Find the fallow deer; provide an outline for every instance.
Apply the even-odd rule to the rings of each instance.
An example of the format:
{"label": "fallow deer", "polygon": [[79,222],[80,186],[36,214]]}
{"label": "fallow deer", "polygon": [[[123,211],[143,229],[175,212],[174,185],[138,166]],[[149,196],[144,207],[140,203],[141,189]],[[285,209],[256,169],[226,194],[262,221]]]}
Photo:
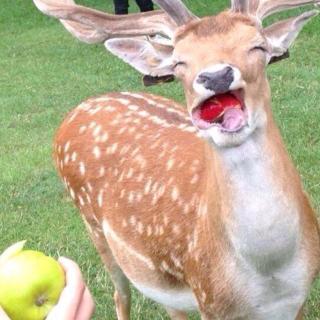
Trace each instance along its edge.
{"label": "fallow deer", "polygon": [[89,43],[104,43],[110,51],[145,75],[159,76],[173,75],[181,80],[185,91],[187,109],[173,101],[147,93],[112,93],[89,99],[70,112],[57,132],[54,144],[54,155],[59,173],[80,212],[92,239],[114,283],[116,312],[119,320],[127,320],[130,316],[130,301],[129,280],[142,294],[165,306],[172,320],[186,319],[188,310],[199,310],[202,319],[302,320],[302,309],[309,290],[320,268],[320,240],[317,219],[304,192],[299,176],[287,152],[271,112],[269,87],[265,69],[272,60],[283,57],[306,22],[317,14],[316,9],[263,28],[262,19],[276,12],[318,2],[310,0],[232,0],[231,9],[214,16],[199,18],[190,12],[180,0],[155,0],[162,10],[125,16],[115,16],[77,5],[71,0],[32,0],[42,12],[59,19],[76,38]]}

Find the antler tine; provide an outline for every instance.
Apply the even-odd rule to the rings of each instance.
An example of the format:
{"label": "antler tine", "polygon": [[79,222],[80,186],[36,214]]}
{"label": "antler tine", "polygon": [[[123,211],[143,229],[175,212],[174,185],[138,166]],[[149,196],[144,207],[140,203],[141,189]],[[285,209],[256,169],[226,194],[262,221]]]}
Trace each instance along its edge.
{"label": "antler tine", "polygon": [[154,0],[154,2],[158,4],[177,24],[179,26],[180,26],[198,18],[187,8],[181,0]]}
{"label": "antler tine", "polygon": [[[158,34],[167,37],[172,38],[174,32],[177,27],[176,23],[164,12],[160,10],[149,12],[126,15],[114,15],[106,13],[75,4],[72,0],[32,0],[37,8],[45,14],[56,18],[60,20],[68,30],[81,40],[93,43],[98,42],[102,42],[110,38],[132,36],[153,35]],[[82,27],[79,35],[79,26]]]}
{"label": "antler tine", "polygon": [[260,2],[257,8],[256,14],[261,20],[274,13],[303,6],[310,4],[319,4],[320,0],[265,0]]}
{"label": "antler tine", "polygon": [[291,9],[310,4],[314,4],[318,5],[320,4],[320,0],[231,0],[231,10],[235,12],[239,12],[256,17],[260,21],[273,14],[280,11]]}
{"label": "antler tine", "polygon": [[254,16],[260,21],[269,16],[277,12],[278,12],[298,7],[303,6],[310,4],[320,4],[320,0],[232,0],[232,4],[231,9],[235,12],[240,12]]}
{"label": "antler tine", "polygon": [[231,10],[234,12],[240,12],[246,14],[248,13],[248,0],[232,0],[231,3]]}

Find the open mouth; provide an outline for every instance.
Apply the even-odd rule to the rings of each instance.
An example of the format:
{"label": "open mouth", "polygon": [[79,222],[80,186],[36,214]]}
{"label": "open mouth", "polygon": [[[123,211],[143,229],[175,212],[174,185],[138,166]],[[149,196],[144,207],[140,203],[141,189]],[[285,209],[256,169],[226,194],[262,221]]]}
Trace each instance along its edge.
{"label": "open mouth", "polygon": [[204,130],[215,126],[219,127],[223,131],[233,133],[241,130],[247,123],[247,114],[244,102],[242,89],[235,91],[231,91],[221,94],[215,95],[202,102],[192,110],[192,120],[195,126]]}

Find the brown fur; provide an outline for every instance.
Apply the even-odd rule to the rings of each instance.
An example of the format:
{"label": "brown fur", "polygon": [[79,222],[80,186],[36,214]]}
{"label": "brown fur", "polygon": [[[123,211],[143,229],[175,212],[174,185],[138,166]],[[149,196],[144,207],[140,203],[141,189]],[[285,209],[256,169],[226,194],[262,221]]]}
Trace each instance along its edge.
{"label": "brown fur", "polygon": [[210,16],[203,18],[199,21],[192,22],[180,28],[176,33],[175,37],[175,41],[177,42],[182,40],[189,35],[192,34],[200,39],[205,38],[214,34],[223,34],[227,33],[235,27],[238,23],[244,24],[250,26],[256,26],[256,22],[248,17],[240,13],[233,13],[229,11],[224,11],[215,16]]}

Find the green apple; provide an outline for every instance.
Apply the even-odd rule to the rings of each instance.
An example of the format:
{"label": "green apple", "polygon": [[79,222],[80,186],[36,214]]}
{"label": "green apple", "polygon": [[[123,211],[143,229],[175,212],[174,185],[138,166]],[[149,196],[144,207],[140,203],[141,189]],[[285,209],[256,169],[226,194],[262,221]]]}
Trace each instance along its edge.
{"label": "green apple", "polygon": [[62,291],[65,285],[65,276],[64,271],[60,264],[54,259],[40,252],[29,250],[23,250],[26,241],[21,241],[9,247],[0,257],[0,305],[12,320],[41,320],[45,319],[48,313],[57,302]]}

